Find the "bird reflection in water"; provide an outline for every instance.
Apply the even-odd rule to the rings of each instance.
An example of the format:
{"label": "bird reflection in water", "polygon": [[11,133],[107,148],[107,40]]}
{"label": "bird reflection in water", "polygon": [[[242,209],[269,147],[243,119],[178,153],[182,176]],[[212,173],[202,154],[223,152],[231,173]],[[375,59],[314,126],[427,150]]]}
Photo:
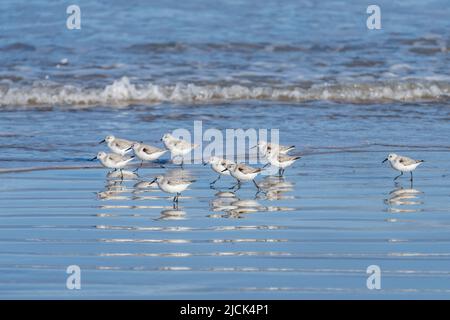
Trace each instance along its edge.
{"label": "bird reflection in water", "polygon": [[424,193],[416,188],[414,188],[412,184],[407,188],[397,184],[395,189],[389,192],[388,197],[384,201],[385,204],[388,205],[388,211],[392,213],[409,213],[418,212],[422,210],[420,207],[424,202],[420,199],[420,195]]}
{"label": "bird reflection in water", "polygon": [[177,208],[173,208],[171,209],[166,209],[161,211],[160,213],[160,217],[154,220],[185,220],[186,212]]}
{"label": "bird reflection in water", "polygon": [[[258,201],[275,201],[280,200],[293,199],[293,196],[286,195],[286,193],[292,191],[294,184],[287,181],[283,178],[271,176],[268,176],[258,183],[260,189],[256,193],[253,199],[246,199],[238,196],[236,192],[226,191],[219,191],[215,194],[215,198],[210,203],[211,211],[215,212],[208,216],[212,218],[243,218],[248,214],[262,212],[285,211],[289,211],[294,210],[294,208],[275,206],[264,206]],[[218,212],[223,212],[223,214],[219,214]]]}
{"label": "bird reflection in water", "polygon": [[105,188],[97,193],[97,198],[100,200],[129,200],[132,199],[124,194],[131,192],[131,189],[127,188],[124,182],[129,180],[133,180],[137,178],[136,174],[130,171],[123,170],[122,172],[117,171],[113,171],[109,172],[106,176]]}
{"label": "bird reflection in water", "polygon": [[210,202],[211,210],[214,212],[223,212],[223,214],[214,214],[208,215],[208,217],[217,218],[244,218],[243,214],[265,211],[267,209],[257,201],[253,199],[240,199],[234,192],[228,191],[224,192],[220,191],[215,194],[215,198]]}
{"label": "bird reflection in water", "polygon": [[270,201],[277,200],[294,199],[294,196],[286,195],[286,193],[293,191],[294,183],[287,181],[284,177],[272,176],[268,176],[258,183],[261,189],[260,198],[263,194],[263,198]]}

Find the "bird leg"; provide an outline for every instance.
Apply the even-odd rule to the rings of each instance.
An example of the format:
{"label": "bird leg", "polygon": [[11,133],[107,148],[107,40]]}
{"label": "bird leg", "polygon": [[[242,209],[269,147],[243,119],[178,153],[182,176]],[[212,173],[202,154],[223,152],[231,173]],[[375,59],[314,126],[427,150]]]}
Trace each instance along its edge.
{"label": "bird leg", "polygon": [[410,181],[413,182],[413,174],[411,170],[410,173]]}
{"label": "bird leg", "polygon": [[176,196],[174,196],[173,202],[178,204],[178,201],[180,193],[177,193]]}
{"label": "bird leg", "polygon": [[142,167],[143,163],[143,159],[140,164],[133,172],[136,172]]}
{"label": "bird leg", "polygon": [[238,179],[238,182],[236,184],[229,188],[229,189],[233,189],[234,192],[240,189],[241,185],[241,183]]}
{"label": "bird leg", "polygon": [[221,177],[220,173],[219,175],[214,181],[210,183],[210,186],[214,185]]}
{"label": "bird leg", "polygon": [[395,177],[393,181],[395,181],[404,174],[403,173],[402,171],[401,174]]}
{"label": "bird leg", "polygon": [[252,180],[254,184],[258,190],[258,193],[261,189],[254,179]]}

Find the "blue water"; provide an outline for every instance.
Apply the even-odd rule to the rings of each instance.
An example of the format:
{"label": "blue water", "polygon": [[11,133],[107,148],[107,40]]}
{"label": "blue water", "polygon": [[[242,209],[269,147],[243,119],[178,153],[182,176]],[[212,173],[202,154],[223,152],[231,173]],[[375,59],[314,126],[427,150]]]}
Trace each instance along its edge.
{"label": "blue water", "polygon": [[66,25],[66,2],[32,1],[34,2],[1,1],[0,72],[0,105],[7,106],[15,105],[129,104],[135,101],[144,103],[167,101],[171,102],[258,99],[297,101],[322,100],[360,102],[437,100],[449,96],[449,31],[448,8],[446,1],[379,1],[382,20],[382,30],[369,30],[366,26],[366,4],[351,1],[228,1],[212,4],[206,1],[128,1],[77,1],[81,11],[81,30],[67,30]]}
{"label": "blue water", "polygon": [[[5,298],[335,298],[450,298],[449,230],[450,125],[449,12],[447,1],[378,1],[382,16],[382,30],[367,30],[367,5],[358,1],[162,1],[76,1],[81,9],[81,30],[66,29],[66,1],[4,1],[0,5],[0,297]],[[226,176],[211,190],[208,184],[217,177],[207,166],[187,165],[183,173],[197,180],[181,198],[179,210],[173,210],[171,198],[154,188],[140,189],[137,183],[176,170],[165,156],[165,169],[153,164],[121,182],[98,164],[86,161],[105,148],[97,143],[108,134],[161,146],[161,134],[181,127],[193,131],[193,121],[203,121],[203,128],[279,129],[281,142],[298,146],[294,153],[304,157],[288,169],[283,180],[267,176],[257,178],[265,192],[257,194],[253,184],[246,184],[234,194],[226,196],[233,181]],[[415,172],[412,186],[406,176],[393,183],[395,172],[381,162],[390,151],[426,161]],[[66,267],[73,264],[81,266],[81,290],[66,290]],[[376,264],[382,269],[382,290],[368,290],[366,267]]]}

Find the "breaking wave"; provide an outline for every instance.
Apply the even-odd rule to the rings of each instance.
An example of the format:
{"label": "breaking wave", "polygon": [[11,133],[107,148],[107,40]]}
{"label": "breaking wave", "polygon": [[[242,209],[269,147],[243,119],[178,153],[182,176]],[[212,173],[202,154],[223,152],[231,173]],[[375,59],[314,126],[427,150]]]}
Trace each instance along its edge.
{"label": "breaking wave", "polygon": [[71,105],[84,106],[107,105],[153,104],[162,102],[185,103],[200,103],[221,102],[245,100],[259,100],[292,102],[319,101],[327,101],[353,103],[375,103],[433,101],[440,102],[450,99],[450,83],[441,81],[416,80],[412,81],[385,81],[365,83],[318,84],[305,88],[293,86],[279,87],[257,86],[205,84],[183,84],[163,85],[150,83],[146,84],[133,84],[126,76],[102,88],[84,88],[71,85],[51,84],[37,84],[26,86],[0,86],[0,106],[39,106],[43,105],[52,106]]}

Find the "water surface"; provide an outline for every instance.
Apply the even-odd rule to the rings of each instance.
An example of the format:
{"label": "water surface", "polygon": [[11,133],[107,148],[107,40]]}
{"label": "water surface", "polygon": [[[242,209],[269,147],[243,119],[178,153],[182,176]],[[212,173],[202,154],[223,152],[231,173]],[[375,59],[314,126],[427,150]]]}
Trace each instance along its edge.
{"label": "water surface", "polygon": [[[201,0],[182,3],[175,1],[77,1],[82,11],[82,30],[66,30],[65,1],[1,2],[0,12],[0,297],[4,298],[235,298],[297,299],[302,298],[450,298],[449,212],[450,134],[449,28],[448,7],[446,1],[380,1],[383,30],[371,31],[366,28],[366,6],[358,1],[229,1],[213,4]],[[160,164],[149,165],[122,181],[97,164],[87,161],[106,146],[97,144],[107,133],[160,146],[162,134],[182,127],[192,131],[194,121],[202,121],[203,128],[279,129],[281,142],[298,146],[294,153],[303,157],[286,172],[284,179],[263,175],[257,178],[264,192],[258,193],[250,182],[231,195],[232,178],[223,177],[212,190],[208,184],[217,177],[208,167],[188,164],[182,172],[165,157]],[[153,188],[143,188],[141,183],[168,172],[196,179],[174,210],[170,197]],[[396,172],[381,162],[390,151],[426,161],[415,172],[412,186],[406,176],[393,183]],[[82,269],[82,290],[66,290],[66,267],[75,264]],[[367,266],[378,265],[382,271],[382,290],[367,290]]]}

